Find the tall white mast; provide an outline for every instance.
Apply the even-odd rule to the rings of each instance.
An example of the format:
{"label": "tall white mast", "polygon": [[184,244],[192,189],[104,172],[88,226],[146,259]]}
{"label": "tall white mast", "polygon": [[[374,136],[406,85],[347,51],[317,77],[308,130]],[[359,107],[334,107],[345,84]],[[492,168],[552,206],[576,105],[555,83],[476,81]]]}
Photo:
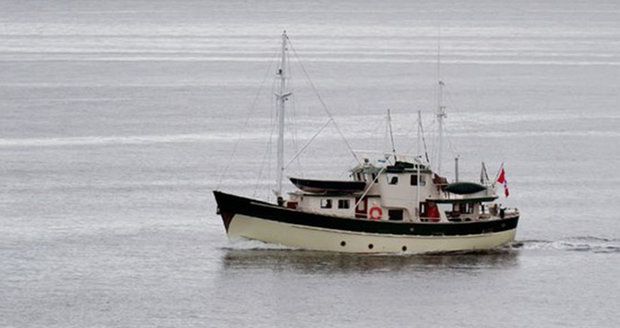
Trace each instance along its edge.
{"label": "tall white mast", "polygon": [[278,126],[277,157],[277,188],[275,192],[279,202],[281,202],[282,192],[282,186],[284,166],[284,134],[285,112],[285,102],[291,93],[286,93],[286,60],[287,42],[288,38],[285,30],[283,31],[282,36],[281,63],[276,75],[280,77],[280,84],[278,93],[276,95]]}
{"label": "tall white mast", "polygon": [[438,95],[437,99],[438,101],[436,114],[438,122],[438,131],[439,129],[438,137],[437,170],[437,174],[441,174],[441,167],[443,148],[443,121],[446,116],[446,109],[443,103],[443,90],[444,84],[441,78],[441,73],[440,69],[441,65],[440,58],[440,33],[438,37],[437,60],[437,69],[438,91]]}
{"label": "tall white mast", "polygon": [[392,123],[390,109],[388,109],[387,112],[387,117],[389,133],[390,138],[391,142],[392,153],[394,158],[394,164],[397,160],[395,146],[393,135]]}

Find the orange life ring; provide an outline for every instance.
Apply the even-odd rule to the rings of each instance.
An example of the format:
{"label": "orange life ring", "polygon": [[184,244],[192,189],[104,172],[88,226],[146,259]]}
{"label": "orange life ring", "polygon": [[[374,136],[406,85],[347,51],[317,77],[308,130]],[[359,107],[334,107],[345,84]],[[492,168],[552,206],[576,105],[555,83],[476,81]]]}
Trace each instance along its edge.
{"label": "orange life ring", "polygon": [[379,220],[382,218],[383,212],[381,208],[377,206],[374,206],[369,209],[369,215],[370,219],[378,221]]}

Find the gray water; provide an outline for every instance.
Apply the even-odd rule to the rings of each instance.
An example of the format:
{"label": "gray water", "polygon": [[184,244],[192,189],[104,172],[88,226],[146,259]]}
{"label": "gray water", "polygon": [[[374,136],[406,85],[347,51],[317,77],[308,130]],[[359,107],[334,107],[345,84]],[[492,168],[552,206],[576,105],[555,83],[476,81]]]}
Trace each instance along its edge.
{"label": "gray water", "polygon": [[[266,1],[58,1],[54,3],[3,0],[0,11],[0,327],[183,326],[206,327],[238,326],[429,327],[619,327],[620,228],[618,224],[620,141],[620,6],[616,1],[467,1],[320,2]],[[330,254],[295,250],[249,241],[232,243],[227,240],[210,191],[217,189],[273,200],[273,148],[268,147],[273,125],[273,78],[281,31],[286,28],[292,40],[291,83],[295,96],[289,104],[287,159],[327,121],[327,115],[305,75],[305,70],[353,149],[385,150],[385,109],[393,112],[397,150],[415,151],[415,113],[422,109],[430,148],[434,145],[432,112],[436,105],[437,45],[441,44],[441,77],[446,83],[447,133],[444,172],[452,177],[451,157],[461,156],[461,177],[476,179],[482,160],[493,174],[504,161],[512,195],[501,203],[520,208],[522,215],[516,243],[501,250],[474,254],[407,256],[373,256]],[[337,129],[330,124],[291,166],[286,174],[328,178],[346,178],[346,170],[355,163]]]}

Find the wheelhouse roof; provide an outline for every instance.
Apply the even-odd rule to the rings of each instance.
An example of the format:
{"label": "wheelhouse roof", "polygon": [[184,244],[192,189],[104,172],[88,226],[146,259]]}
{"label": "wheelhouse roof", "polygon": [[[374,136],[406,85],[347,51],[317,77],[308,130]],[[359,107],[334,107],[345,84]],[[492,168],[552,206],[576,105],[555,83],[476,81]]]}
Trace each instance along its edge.
{"label": "wheelhouse roof", "polygon": [[495,201],[498,197],[499,196],[483,196],[485,197],[480,197],[460,198],[456,198],[436,199],[432,199],[430,198],[426,200],[427,202],[442,203],[474,203],[491,202]]}

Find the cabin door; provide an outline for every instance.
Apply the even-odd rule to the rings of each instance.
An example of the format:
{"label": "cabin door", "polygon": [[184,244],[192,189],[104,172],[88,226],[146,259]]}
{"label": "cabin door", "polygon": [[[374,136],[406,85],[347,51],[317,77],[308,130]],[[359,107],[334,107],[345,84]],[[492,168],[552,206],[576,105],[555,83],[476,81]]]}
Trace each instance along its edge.
{"label": "cabin door", "polygon": [[368,202],[367,198],[363,198],[360,202],[360,197],[356,197],[356,204],[358,204],[355,209],[355,217],[358,218],[367,218],[367,202]]}

